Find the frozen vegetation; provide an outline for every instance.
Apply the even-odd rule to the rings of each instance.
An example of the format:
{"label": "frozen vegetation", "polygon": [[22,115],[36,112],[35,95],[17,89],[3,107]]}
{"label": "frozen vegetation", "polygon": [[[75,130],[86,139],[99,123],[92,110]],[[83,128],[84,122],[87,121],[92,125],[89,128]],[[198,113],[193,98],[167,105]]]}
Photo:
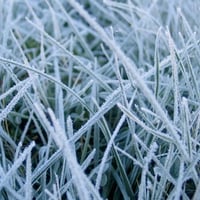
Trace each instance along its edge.
{"label": "frozen vegetation", "polygon": [[102,199],[127,200],[160,200],[164,199],[175,200],[197,200],[200,195],[200,68],[200,23],[199,19],[200,7],[200,1],[196,0],[82,0],[0,0],[0,199],[29,200],[33,199],[42,200],[48,199],[55,200],[98,200]]}

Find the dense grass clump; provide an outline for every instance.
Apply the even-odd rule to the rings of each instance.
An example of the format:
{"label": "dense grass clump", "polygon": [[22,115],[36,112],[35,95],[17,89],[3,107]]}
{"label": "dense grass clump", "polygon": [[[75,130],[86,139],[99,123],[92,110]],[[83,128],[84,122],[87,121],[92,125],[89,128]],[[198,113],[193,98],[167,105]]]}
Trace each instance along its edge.
{"label": "dense grass clump", "polygon": [[137,0],[69,0],[65,1],[47,0],[0,0],[0,157],[0,199],[38,199],[67,200],[112,199],[150,199],[154,200],[169,199],[198,199],[200,192],[200,130],[200,83],[199,79],[200,71],[199,65],[200,61],[199,1]]}

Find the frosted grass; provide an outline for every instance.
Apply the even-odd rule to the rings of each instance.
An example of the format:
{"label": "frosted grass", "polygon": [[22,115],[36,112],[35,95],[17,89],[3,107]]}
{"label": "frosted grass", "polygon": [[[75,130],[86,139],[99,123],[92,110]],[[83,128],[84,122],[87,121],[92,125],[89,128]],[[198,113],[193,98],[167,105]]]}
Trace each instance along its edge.
{"label": "frosted grass", "polygon": [[93,194],[97,199],[101,199],[99,195],[92,187],[93,187],[90,182],[82,171],[79,164],[77,162],[74,154],[73,154],[68,141],[64,132],[58,121],[57,121],[53,112],[49,108],[48,111],[50,116],[54,127],[53,128],[45,117],[45,115],[42,111],[41,107],[38,106],[40,105],[35,104],[37,110],[45,123],[55,142],[58,146],[63,152],[63,154],[69,165],[70,171],[71,169],[72,178],[78,192],[78,195],[79,199],[86,199],[84,200],[90,199],[89,189],[88,191],[87,187],[88,187],[92,190],[90,191],[95,193]]}
{"label": "frosted grass", "polygon": [[30,78],[29,78],[20,89],[17,94],[16,96],[15,94],[15,96],[5,108],[5,109],[2,110],[0,114],[0,124],[3,121],[12,110],[17,103],[20,99],[20,97],[21,99],[28,88],[29,88],[34,80]]}
{"label": "frosted grass", "polygon": [[199,89],[199,73],[200,37],[198,16],[200,3],[196,1],[183,2],[179,0],[172,3],[166,0],[162,1],[142,1],[92,0],[44,1],[0,0],[0,28],[3,32],[0,36],[0,177],[0,199],[104,199],[198,199],[200,189],[199,150],[200,143],[199,130],[200,126]]}
{"label": "frosted grass", "polygon": [[[13,174],[17,172],[16,171],[22,163],[31,152],[33,148],[35,145],[35,144],[33,141],[24,151],[19,157],[13,164],[12,166],[6,174],[2,176],[4,177],[1,178],[0,184],[0,188],[1,190],[3,186],[4,188],[4,184],[5,186],[9,180],[10,179],[11,179]],[[28,162],[31,160],[26,161]]]}
{"label": "frosted grass", "polygon": [[151,103],[155,109],[169,129],[172,135],[172,136],[176,141],[178,147],[186,159],[188,159],[188,155],[184,147],[180,141],[180,139],[173,125],[168,118],[162,109],[149,88],[146,85],[144,81],[140,78],[139,74],[136,69],[136,65],[132,62],[130,60],[113,40],[109,38],[103,29],[96,23],[94,19],[92,19],[89,15],[77,2],[71,0],[69,1],[72,5],[87,21],[101,36],[104,41],[116,54],[122,62],[133,86],[135,85],[134,82],[135,80],[137,86],[143,93]]}

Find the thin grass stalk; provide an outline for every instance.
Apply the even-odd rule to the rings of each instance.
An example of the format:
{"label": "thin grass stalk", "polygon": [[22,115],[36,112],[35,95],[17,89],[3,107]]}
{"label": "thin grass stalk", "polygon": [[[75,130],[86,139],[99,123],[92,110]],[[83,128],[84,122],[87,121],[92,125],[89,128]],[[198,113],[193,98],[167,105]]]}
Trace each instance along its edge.
{"label": "thin grass stalk", "polygon": [[31,183],[32,179],[32,168],[31,157],[31,153],[29,153],[27,157],[26,164],[26,181],[25,186],[26,184],[25,191],[25,199],[27,200],[31,200],[32,198],[32,181]]}
{"label": "thin grass stalk", "polygon": [[112,146],[114,146],[114,140],[118,133],[126,118],[123,114],[117,125],[108,143],[105,151],[104,152],[103,158],[102,158],[98,173],[96,180],[96,184],[95,186],[97,190],[99,190],[101,182],[102,176],[103,176],[103,172],[106,162],[107,159],[110,151],[111,151]]}
{"label": "thin grass stalk", "polygon": [[139,199],[147,199],[147,193],[146,189],[147,187],[146,182],[147,184],[147,179],[148,165],[149,165],[151,160],[153,159],[153,155],[154,155],[156,150],[158,147],[157,143],[153,143],[152,145],[151,143],[150,150],[147,154],[147,155],[144,159],[145,162],[143,168],[142,172],[141,181],[139,188],[138,200]]}
{"label": "thin grass stalk", "polygon": [[159,48],[159,37],[161,30],[161,28],[160,28],[157,33],[156,38],[155,45],[154,60],[154,68],[156,69],[155,74],[155,96],[157,100],[158,98],[160,86],[160,63]]}
{"label": "thin grass stalk", "polygon": [[183,180],[184,172],[184,163],[182,158],[180,162],[180,165],[179,174],[177,182],[176,188],[174,192],[175,192],[175,196],[174,199],[177,200],[181,199],[182,189]]}
{"label": "thin grass stalk", "polygon": [[166,32],[166,34],[168,38],[169,48],[171,57],[172,69],[173,82],[174,98],[174,110],[173,119],[175,124],[177,124],[179,112],[179,102],[180,104],[179,92],[178,83],[179,85],[178,74],[178,66],[176,60],[175,52],[174,48],[175,50],[175,45],[168,29]]}
{"label": "thin grass stalk", "polygon": [[193,154],[192,151],[193,151],[192,146],[191,132],[190,129],[190,114],[188,106],[188,102],[186,98],[183,98],[182,102],[183,112],[183,129],[184,139],[186,146],[187,146],[190,159],[191,161],[192,159]]}

